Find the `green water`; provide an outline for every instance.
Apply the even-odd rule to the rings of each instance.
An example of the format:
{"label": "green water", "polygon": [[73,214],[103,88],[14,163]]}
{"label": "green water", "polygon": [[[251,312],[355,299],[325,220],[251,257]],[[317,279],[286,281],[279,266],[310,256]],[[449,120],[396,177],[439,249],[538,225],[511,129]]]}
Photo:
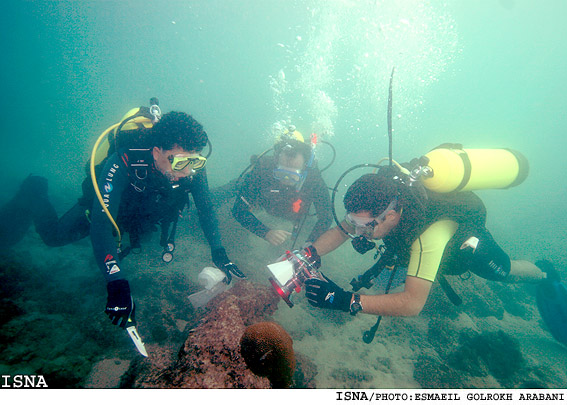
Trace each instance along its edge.
{"label": "green water", "polygon": [[[488,208],[488,227],[505,250],[515,259],[551,258],[566,276],[567,257],[563,244],[567,237],[567,217],[564,213],[567,180],[565,107],[567,56],[565,49],[567,2],[560,0],[466,0],[456,1],[285,0],[87,1],[11,1],[3,6],[2,23],[4,38],[0,62],[1,108],[0,132],[3,146],[1,202],[7,200],[28,173],[42,174],[50,179],[50,191],[62,214],[78,198],[86,160],[97,135],[132,107],[147,104],[150,97],[158,96],[164,111],[181,110],[190,113],[203,124],[215,148],[207,167],[210,185],[219,186],[234,178],[248,164],[250,155],[270,147],[273,140],[270,129],[275,121],[288,120],[306,135],[315,131],[337,149],[337,161],[323,176],[330,186],[347,167],[387,157],[388,143],[386,118],[389,74],[395,68],[393,87],[394,158],[405,162],[444,142],[456,142],[472,148],[509,147],[523,152],[530,162],[530,177],[517,189],[480,192]],[[77,248],[86,256],[88,243],[53,253],[70,256]],[[238,242],[228,230],[224,239],[228,251],[235,250]],[[319,157],[323,163],[331,154],[321,146]],[[19,247],[16,260],[24,261],[24,248]],[[353,275],[335,275],[344,284]],[[34,253],[53,252],[38,245]],[[103,281],[92,267],[93,280]],[[96,347],[96,353],[104,354],[104,347]]]}

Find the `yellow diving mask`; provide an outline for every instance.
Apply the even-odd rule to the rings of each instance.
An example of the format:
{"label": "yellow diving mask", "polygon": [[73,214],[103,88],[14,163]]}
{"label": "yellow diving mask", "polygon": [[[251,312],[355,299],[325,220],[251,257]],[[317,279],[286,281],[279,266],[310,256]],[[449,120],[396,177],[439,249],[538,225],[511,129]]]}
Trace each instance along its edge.
{"label": "yellow diving mask", "polygon": [[197,154],[193,154],[189,155],[171,155],[167,157],[171,165],[173,171],[181,171],[188,167],[189,165],[192,170],[197,170],[203,168],[206,164],[207,159],[204,157]]}

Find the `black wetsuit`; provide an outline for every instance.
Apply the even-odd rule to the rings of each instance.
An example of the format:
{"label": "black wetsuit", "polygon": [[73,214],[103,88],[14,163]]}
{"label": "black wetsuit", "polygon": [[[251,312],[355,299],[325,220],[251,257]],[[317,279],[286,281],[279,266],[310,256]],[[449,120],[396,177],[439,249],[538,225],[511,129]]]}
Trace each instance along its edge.
{"label": "black wetsuit", "polygon": [[[217,218],[210,198],[206,170],[199,170],[192,178],[183,178],[175,189],[164,176],[154,168],[150,149],[141,149],[135,150],[123,149],[116,153],[110,155],[104,164],[98,167],[98,186],[109,211],[117,222],[121,232],[137,236],[151,229],[158,223],[173,221],[188,201],[188,192],[192,194],[199,217],[201,226],[212,250],[222,248]],[[62,246],[81,239],[90,234],[95,258],[107,281],[117,280],[125,277],[120,266],[113,226],[94,195],[91,179],[87,178],[83,184],[84,195],[79,202],[60,218],[47,197],[47,181],[40,177],[35,176],[24,181],[23,189],[15,198],[0,209],[0,216],[3,220],[0,226],[0,240],[6,246],[12,245],[20,240],[33,219],[37,231],[44,242],[50,246]],[[17,238],[12,231],[18,229]]]}
{"label": "black wetsuit", "polygon": [[275,164],[274,157],[268,156],[260,159],[251,171],[246,176],[239,190],[232,212],[237,221],[244,227],[262,239],[271,229],[264,224],[252,213],[252,209],[258,207],[265,209],[269,214],[294,222],[294,231],[297,231],[301,221],[308,212],[312,203],[315,208],[318,219],[307,239],[308,242],[313,242],[327,230],[332,222],[331,206],[328,188],[322,178],[319,170],[315,167],[309,168],[307,176],[300,191],[296,191],[295,187],[282,185],[273,175]]}
{"label": "black wetsuit", "polygon": [[[199,171],[193,176],[179,180],[178,187],[174,188],[163,175],[154,168],[149,149],[143,162],[151,162],[147,167],[137,168],[131,158],[131,151],[127,150],[110,156],[98,177],[98,185],[110,213],[117,221],[119,228],[135,234],[145,233],[151,226],[163,221],[173,221],[183,207],[188,197],[187,192],[191,193],[196,206],[201,226],[212,250],[222,248],[217,218],[211,201],[205,168]],[[113,226],[96,199],[93,204],[90,232],[95,259],[108,281],[122,278],[117,256],[116,241],[113,235]]]}

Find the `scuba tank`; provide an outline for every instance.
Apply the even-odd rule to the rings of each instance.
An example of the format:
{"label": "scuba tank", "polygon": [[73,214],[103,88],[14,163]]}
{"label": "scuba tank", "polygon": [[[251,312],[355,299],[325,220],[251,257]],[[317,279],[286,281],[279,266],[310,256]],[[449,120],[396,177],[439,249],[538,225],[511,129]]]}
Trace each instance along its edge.
{"label": "scuba tank", "polygon": [[439,193],[488,189],[504,189],[519,185],[527,178],[529,171],[529,165],[527,159],[519,152],[509,149],[464,149],[460,144],[447,144],[434,149],[419,159],[420,163],[413,174],[420,174],[420,180],[427,189]]}
{"label": "scuba tank", "polygon": [[96,196],[103,210],[109,219],[116,231],[118,248],[120,251],[122,236],[119,228],[114,219],[108,210],[105,204],[98,186],[95,168],[97,165],[101,164],[103,160],[107,158],[110,153],[114,152],[120,131],[124,129],[131,130],[141,128],[151,128],[161,117],[161,111],[159,108],[159,102],[157,98],[153,97],[150,101],[151,107],[141,107],[132,109],[125,115],[121,121],[106,129],[98,138],[93,147],[89,164],[89,170],[92,183]]}
{"label": "scuba tank", "polygon": [[161,112],[159,108],[159,100],[155,97],[150,100],[151,107],[140,107],[134,108],[128,111],[117,124],[113,125],[102,133],[100,138],[100,142],[97,146],[96,150],[93,150],[94,161],[94,165],[97,166],[115,150],[119,139],[119,135],[121,131],[130,131],[143,128],[150,129],[161,118]]}

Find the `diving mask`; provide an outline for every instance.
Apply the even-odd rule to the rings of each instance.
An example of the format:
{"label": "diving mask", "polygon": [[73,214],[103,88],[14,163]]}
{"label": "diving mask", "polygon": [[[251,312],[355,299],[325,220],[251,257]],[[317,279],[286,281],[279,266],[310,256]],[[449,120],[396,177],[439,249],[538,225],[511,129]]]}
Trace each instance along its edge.
{"label": "diving mask", "polygon": [[372,218],[365,217],[351,213],[347,213],[345,217],[345,222],[351,226],[355,229],[355,234],[361,236],[365,237],[367,239],[373,239],[374,229],[385,217],[388,212],[396,207],[397,200],[393,200],[387,207],[379,216]]}
{"label": "diving mask", "polygon": [[281,165],[274,169],[273,174],[274,178],[286,185],[294,186],[299,184],[304,180],[304,175],[301,170],[290,168]]}
{"label": "diving mask", "polygon": [[207,159],[204,157],[197,154],[193,154],[189,155],[172,155],[168,156],[168,159],[171,164],[172,171],[181,171],[188,167],[189,165],[192,170],[197,170],[202,168],[205,166]]}
{"label": "diving mask", "polygon": [[351,213],[347,213],[345,217],[345,222],[351,226],[355,229],[355,234],[364,237],[371,240],[373,235],[375,226],[379,224],[378,218],[370,218],[357,216]]}

